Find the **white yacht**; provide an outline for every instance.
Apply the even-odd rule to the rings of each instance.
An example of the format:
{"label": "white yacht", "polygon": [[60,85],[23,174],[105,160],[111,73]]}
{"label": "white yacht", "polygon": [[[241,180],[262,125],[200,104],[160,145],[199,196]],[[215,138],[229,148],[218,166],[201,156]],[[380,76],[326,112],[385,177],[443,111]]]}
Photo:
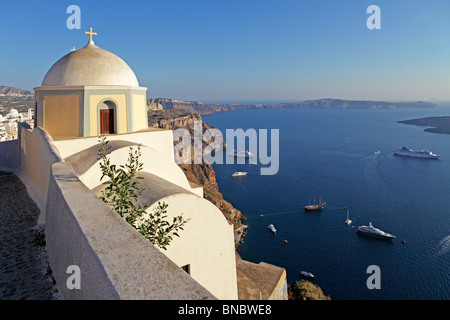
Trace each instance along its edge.
{"label": "white yacht", "polygon": [[236,177],[245,176],[247,175],[247,172],[234,172],[232,175],[232,177]]}
{"label": "white yacht", "polygon": [[308,278],[314,278],[314,275],[310,272],[304,271],[300,271],[300,275]]}
{"label": "white yacht", "polygon": [[234,150],[229,153],[229,154],[236,157],[243,157],[248,158],[252,156],[251,152],[250,152],[247,150],[241,151],[243,150]]}
{"label": "white yacht", "polygon": [[385,232],[377,228],[373,227],[372,223],[370,221],[369,226],[364,226],[366,225],[361,226],[357,229],[357,233],[377,238],[386,239],[393,239],[397,237],[393,235]]}
{"label": "white yacht", "polygon": [[267,227],[274,233],[276,233],[276,230],[273,224],[271,224]]}

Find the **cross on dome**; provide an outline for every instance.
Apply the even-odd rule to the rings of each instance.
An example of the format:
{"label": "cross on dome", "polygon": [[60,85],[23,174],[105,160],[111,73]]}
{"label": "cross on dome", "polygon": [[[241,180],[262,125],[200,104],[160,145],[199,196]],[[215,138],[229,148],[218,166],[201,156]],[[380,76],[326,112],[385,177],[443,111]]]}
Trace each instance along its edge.
{"label": "cross on dome", "polygon": [[95,44],[94,43],[94,42],[92,38],[93,35],[97,35],[98,34],[92,31],[92,27],[91,26],[88,33],[86,30],[85,34],[88,35],[89,35],[90,39],[89,37],[89,43]]}

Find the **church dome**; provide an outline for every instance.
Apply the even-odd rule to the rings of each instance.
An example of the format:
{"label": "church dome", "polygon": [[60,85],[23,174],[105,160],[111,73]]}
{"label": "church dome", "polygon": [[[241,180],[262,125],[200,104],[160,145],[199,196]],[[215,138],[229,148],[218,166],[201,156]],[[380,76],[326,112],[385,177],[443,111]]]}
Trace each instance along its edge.
{"label": "church dome", "polygon": [[11,110],[10,108],[10,110],[6,117],[9,118],[17,118],[19,117],[19,113],[17,109],[12,108]]}
{"label": "church dome", "polygon": [[92,40],[83,48],[72,52],[66,55],[56,62],[49,70],[44,78],[41,86],[45,87],[50,86],[126,86],[139,87],[138,81],[132,69],[118,56],[106,50],[99,48]]}

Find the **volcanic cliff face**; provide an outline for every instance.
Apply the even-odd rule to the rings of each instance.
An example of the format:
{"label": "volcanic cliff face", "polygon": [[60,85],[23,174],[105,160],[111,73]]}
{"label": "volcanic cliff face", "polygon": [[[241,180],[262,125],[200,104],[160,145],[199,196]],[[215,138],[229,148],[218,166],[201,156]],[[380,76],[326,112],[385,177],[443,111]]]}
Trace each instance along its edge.
{"label": "volcanic cliff face", "polygon": [[[219,192],[219,188],[215,176],[215,172],[211,164],[202,161],[202,164],[194,164],[193,157],[193,149],[194,125],[195,121],[201,121],[202,125],[202,132],[213,127],[202,121],[200,114],[196,113],[190,113],[183,110],[148,110],[149,127],[168,129],[174,130],[180,128],[187,129],[190,133],[192,139],[191,144],[191,164],[179,164],[189,181],[202,186],[204,190],[204,198],[216,205],[222,212],[227,219],[236,229],[242,226],[242,221],[243,217],[242,213],[231,205],[228,201],[224,200],[223,195]],[[203,149],[206,145],[203,141]]]}
{"label": "volcanic cliff face", "polygon": [[260,104],[227,104],[209,103],[205,103],[197,101],[186,101],[164,98],[148,98],[147,103],[149,110],[177,110],[192,113],[211,114],[216,112],[227,111],[243,110],[250,109],[259,109],[268,108],[268,106],[264,106]]}

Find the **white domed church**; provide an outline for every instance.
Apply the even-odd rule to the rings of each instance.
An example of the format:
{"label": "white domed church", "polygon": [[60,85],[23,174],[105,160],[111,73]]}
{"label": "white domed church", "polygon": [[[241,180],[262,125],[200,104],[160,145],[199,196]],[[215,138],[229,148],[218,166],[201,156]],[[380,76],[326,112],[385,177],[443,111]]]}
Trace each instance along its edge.
{"label": "white domed church", "polygon": [[84,48],[70,52],[55,63],[49,70],[45,76],[40,87],[34,88],[36,101],[35,120],[35,125],[42,128],[55,138],[62,137],[81,137],[98,136],[102,134],[119,134],[133,132],[147,128],[148,124],[147,116],[146,87],[140,87],[136,76],[131,68],[118,56],[95,45],[92,36],[97,34],[89,30],[89,41]]}

